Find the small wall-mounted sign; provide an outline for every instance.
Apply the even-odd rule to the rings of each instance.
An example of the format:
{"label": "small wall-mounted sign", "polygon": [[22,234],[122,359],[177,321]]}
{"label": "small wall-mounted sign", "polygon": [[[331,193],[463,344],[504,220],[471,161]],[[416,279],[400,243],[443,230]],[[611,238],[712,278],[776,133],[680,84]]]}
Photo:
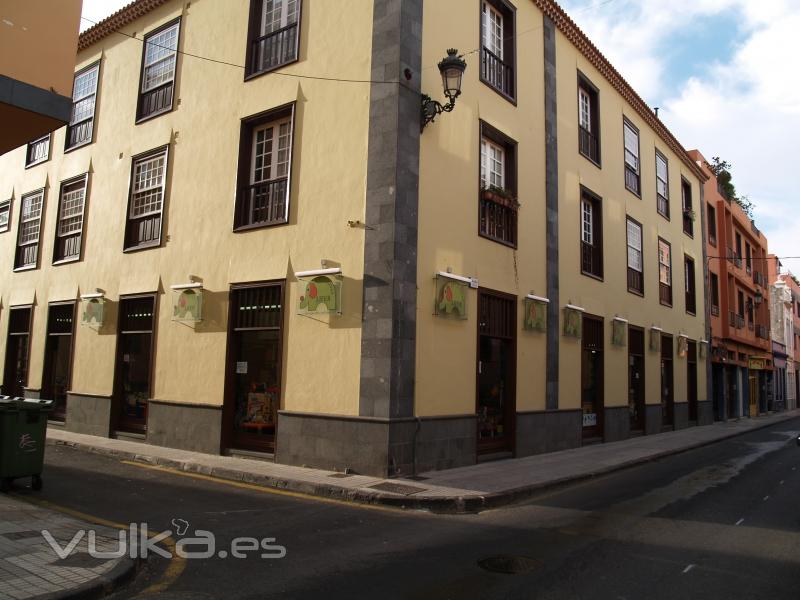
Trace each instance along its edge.
{"label": "small wall-mounted sign", "polygon": [[582,319],[585,309],[581,307],[569,304],[564,306],[564,328],[563,330],[564,336],[579,339],[582,337]]}
{"label": "small wall-mounted sign", "polygon": [[436,294],[434,306],[434,315],[444,317],[463,320],[468,318],[468,288],[472,286],[472,279],[467,277],[460,276],[444,272],[440,272],[436,274]]}
{"label": "small wall-mounted sign", "polygon": [[549,303],[549,299],[529,294],[523,300],[523,310],[524,312],[523,325],[524,330],[540,332],[546,332],[547,314],[547,308]]}
{"label": "small wall-mounted sign", "polygon": [[699,357],[704,360],[707,356],[708,352],[708,341],[706,340],[700,340],[699,343]]}
{"label": "small wall-mounted sign", "polygon": [[658,327],[651,327],[650,332],[649,347],[652,352],[661,352],[661,339],[663,330]]}
{"label": "small wall-mounted sign", "polygon": [[342,315],[342,309],[341,304],[342,272],[340,268],[331,268],[312,271],[297,272],[296,276],[300,284],[300,296],[298,308],[298,314],[331,314]]}
{"label": "small wall-mounted sign", "polygon": [[597,413],[583,413],[583,427],[592,427],[597,425]]}
{"label": "small wall-mounted sign", "polygon": [[613,345],[622,347],[626,346],[628,320],[618,317],[612,318],[612,336],[611,341]]}
{"label": "small wall-mounted sign", "polygon": [[104,324],[105,308],[105,299],[103,294],[99,293],[81,295],[81,324],[89,327],[100,328]]}
{"label": "small wall-mounted sign", "polygon": [[688,337],[682,334],[678,335],[677,342],[677,353],[678,357],[683,358],[687,357],[688,349]]}
{"label": "small wall-mounted sign", "polygon": [[748,368],[751,370],[766,370],[766,359],[762,357],[754,357],[750,356],[748,360]]}
{"label": "small wall-mounted sign", "polygon": [[172,321],[195,323],[202,321],[203,293],[202,283],[192,283],[190,284],[182,284],[170,286],[173,292],[173,310]]}

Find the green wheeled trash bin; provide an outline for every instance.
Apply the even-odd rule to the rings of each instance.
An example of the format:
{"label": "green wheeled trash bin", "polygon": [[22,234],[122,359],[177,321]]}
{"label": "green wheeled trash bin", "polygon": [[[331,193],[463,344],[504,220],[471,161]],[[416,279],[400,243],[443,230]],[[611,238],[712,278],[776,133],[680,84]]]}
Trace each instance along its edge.
{"label": "green wheeled trash bin", "polygon": [[14,478],[31,477],[33,490],[39,490],[42,486],[42,474],[46,436],[47,417],[52,405],[52,400],[40,400],[0,397],[0,491],[8,491]]}

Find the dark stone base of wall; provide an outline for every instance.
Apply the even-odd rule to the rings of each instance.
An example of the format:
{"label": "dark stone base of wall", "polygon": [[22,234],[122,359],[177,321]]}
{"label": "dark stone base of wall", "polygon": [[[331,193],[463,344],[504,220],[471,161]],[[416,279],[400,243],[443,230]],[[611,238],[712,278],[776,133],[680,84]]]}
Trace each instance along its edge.
{"label": "dark stone base of wall", "polygon": [[382,477],[407,476],[429,470],[452,468],[474,464],[476,460],[476,425],[474,416],[390,420],[386,419],[298,413],[281,411],[279,417],[276,450],[276,462],[339,471],[350,470],[357,473]]}
{"label": "dark stone base of wall", "polygon": [[180,404],[152,400],[148,402],[147,443],[168,447],[211,454],[219,454],[222,424],[222,406],[215,406]]}
{"label": "dark stone base of wall", "polygon": [[713,409],[713,405],[711,401],[698,401],[698,425],[709,425],[713,423],[714,419]]}
{"label": "dark stone base of wall", "polygon": [[662,408],[660,404],[647,404],[645,407],[645,433],[648,435],[660,433],[662,429]]}
{"label": "dark stone base of wall", "polygon": [[111,425],[111,413],[112,401],[110,396],[105,396],[71,393],[67,393],[65,429],[72,432],[109,438]]}
{"label": "dark stone base of wall", "polygon": [[582,442],[582,414],[580,410],[556,410],[516,413],[516,456],[521,457],[580,447]]}
{"label": "dark stone base of wall", "polygon": [[674,402],[674,429],[677,430],[687,428],[689,424],[689,412],[688,403],[684,402]]}
{"label": "dark stone base of wall", "polygon": [[605,407],[604,411],[603,438],[605,442],[613,442],[628,439],[630,435],[630,411],[628,406],[623,406],[619,407]]}

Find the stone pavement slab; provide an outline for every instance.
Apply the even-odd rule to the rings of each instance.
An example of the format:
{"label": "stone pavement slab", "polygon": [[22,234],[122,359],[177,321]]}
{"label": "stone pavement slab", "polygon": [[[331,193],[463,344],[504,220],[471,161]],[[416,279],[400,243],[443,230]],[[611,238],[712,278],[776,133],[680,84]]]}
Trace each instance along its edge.
{"label": "stone pavement slab", "polygon": [[412,480],[400,478],[389,479],[279,464],[264,460],[197,453],[130,441],[76,434],[57,428],[48,428],[48,442],[177,470],[335,499],[441,512],[472,512],[500,506],[524,499],[545,488],[606,473],[719,441],[800,416],[800,409],[749,419],[743,419],[675,431],[523,458],[481,463],[471,466],[442,471],[427,472]]}
{"label": "stone pavement slab", "polygon": [[[136,567],[135,561],[127,557],[111,559],[96,559],[88,554],[88,530],[94,530],[97,551],[108,552],[118,548],[118,531],[91,524],[29,503],[5,494],[0,494],[0,598],[19,600],[35,599],[39,600],[81,597],[99,597],[134,574]],[[62,559],[48,543],[43,534],[45,529],[64,550],[81,529],[86,532],[68,556]]]}

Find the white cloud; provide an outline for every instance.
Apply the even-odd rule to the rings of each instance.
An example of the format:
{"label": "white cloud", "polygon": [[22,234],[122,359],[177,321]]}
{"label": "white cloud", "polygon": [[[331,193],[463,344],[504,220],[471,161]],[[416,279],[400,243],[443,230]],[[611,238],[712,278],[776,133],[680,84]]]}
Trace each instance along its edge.
{"label": "white cloud", "polygon": [[[800,74],[794,62],[800,51],[800,3],[793,0],[673,0],[668,3],[655,0],[612,0],[584,10],[575,2],[565,2],[566,9],[589,36],[636,90],[645,98],[661,106],[660,116],[686,148],[697,148],[708,158],[719,156],[732,163],[734,180],[738,192],[747,195],[755,204],[756,223],[768,237],[770,250],[780,255],[800,255],[800,211],[796,207],[797,146],[800,139]],[[708,59],[703,71],[687,79],[677,80],[671,75],[667,55],[671,42],[692,20],[703,19],[712,28],[719,17],[739,16],[738,30],[731,32],[734,50],[730,57],[720,64]],[[800,261],[786,261],[787,265],[800,273]],[[699,53],[704,46],[701,42],[694,50]]]}

